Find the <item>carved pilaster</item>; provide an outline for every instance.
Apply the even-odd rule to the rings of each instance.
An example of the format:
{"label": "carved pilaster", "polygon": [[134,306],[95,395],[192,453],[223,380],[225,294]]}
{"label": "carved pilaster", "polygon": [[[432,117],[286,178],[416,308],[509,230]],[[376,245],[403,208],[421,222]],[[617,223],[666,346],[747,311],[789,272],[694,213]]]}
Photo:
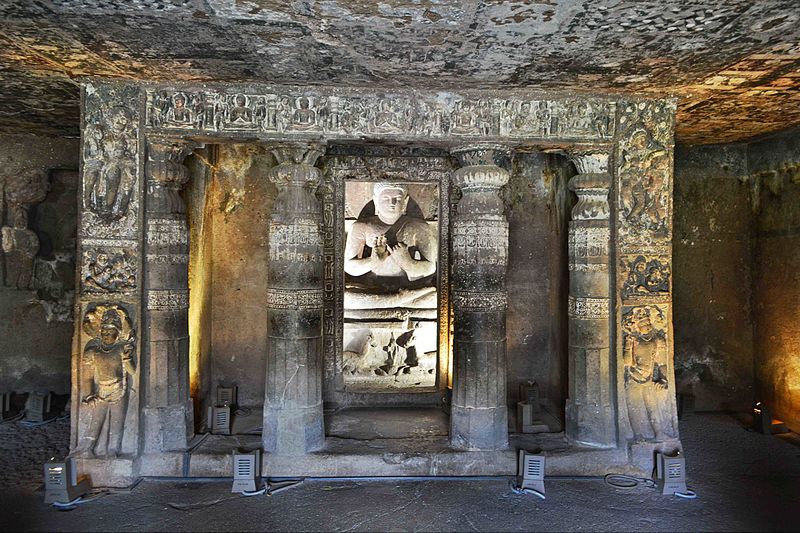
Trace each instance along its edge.
{"label": "carved pilaster", "polygon": [[321,172],[314,165],[318,157],[323,154],[323,147],[315,144],[286,144],[270,147],[278,163],[269,172],[270,179],[278,188],[269,226],[269,281],[267,295],[268,329],[267,366],[264,413],[263,442],[264,451],[285,454],[302,454],[321,448],[324,443],[322,396],[322,313],[323,303],[322,210],[314,193],[321,180]]}
{"label": "carved pilaster", "polygon": [[454,447],[465,449],[502,449],[508,445],[506,394],[506,279],[508,240],[508,226],[499,192],[509,179],[509,172],[502,167],[509,161],[509,151],[506,147],[493,145],[479,145],[454,149],[452,153],[460,165],[453,175],[453,182],[462,192],[452,224],[452,299],[454,314],[454,372],[450,440]]}
{"label": "carved pilaster", "polygon": [[569,154],[579,173],[570,180],[569,187],[578,197],[569,226],[569,276],[570,286],[568,306],[569,330],[569,383],[566,410],[566,436],[577,442],[594,446],[611,447],[616,446],[616,422],[614,402],[614,367],[611,357],[611,331],[612,327],[609,268],[613,255],[610,245],[610,225],[608,195],[612,180],[608,170],[609,153],[598,151],[577,151]]}
{"label": "carved pilaster", "polygon": [[653,448],[671,451],[679,447],[675,390],[671,304],[672,168],[675,102],[668,100],[631,102],[621,108],[616,157],[618,202],[616,232],[618,252],[616,290],[619,304],[617,312],[617,349],[620,404],[626,406],[620,410],[620,437],[630,442],[632,455],[651,456]]}
{"label": "carved pilaster", "polygon": [[142,391],[142,330],[141,287],[142,183],[139,152],[140,119],[138,101],[141,94],[136,86],[90,83],[83,86],[82,104],[81,165],[78,228],[77,265],[80,282],[76,308],[76,332],[72,363],[71,453],[78,458],[79,474],[89,474],[94,484],[105,486],[128,486],[138,474],[135,459],[140,453],[140,402]]}
{"label": "carved pilaster", "polygon": [[189,171],[183,164],[184,158],[192,151],[194,144],[178,140],[168,140],[148,137],[145,169],[147,189],[145,201],[145,231],[144,294],[147,350],[146,367],[147,374],[145,416],[145,452],[153,452],[185,449],[193,433],[193,406],[189,395],[188,276],[188,228],[183,201],[180,196],[180,189],[189,179]]}

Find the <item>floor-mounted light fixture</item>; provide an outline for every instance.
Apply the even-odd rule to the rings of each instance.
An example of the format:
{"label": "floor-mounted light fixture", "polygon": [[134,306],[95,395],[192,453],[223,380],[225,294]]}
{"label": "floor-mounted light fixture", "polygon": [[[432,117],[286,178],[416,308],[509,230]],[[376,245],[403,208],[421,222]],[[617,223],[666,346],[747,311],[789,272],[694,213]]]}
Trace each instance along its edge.
{"label": "floor-mounted light fixture", "polygon": [[52,394],[49,392],[45,393],[31,392],[26,400],[25,409],[25,419],[31,422],[43,422],[48,418],[51,411],[51,406]]}
{"label": "floor-mounted light fixture", "polygon": [[86,495],[89,491],[90,487],[88,479],[83,479],[78,482],[73,458],[69,458],[61,462],[55,462],[54,457],[44,465],[45,499],[45,504],[60,503],[69,503],[82,496]]}
{"label": "floor-mounted light fixture", "polygon": [[255,492],[257,490],[258,478],[260,478],[260,449],[246,454],[233,452],[233,483],[231,491],[233,493]]}

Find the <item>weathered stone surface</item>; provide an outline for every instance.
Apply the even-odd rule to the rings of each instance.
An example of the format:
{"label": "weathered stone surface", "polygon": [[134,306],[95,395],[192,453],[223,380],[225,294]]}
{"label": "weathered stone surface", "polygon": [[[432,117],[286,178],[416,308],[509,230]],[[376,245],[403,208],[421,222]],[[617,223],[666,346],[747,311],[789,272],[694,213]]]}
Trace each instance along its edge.
{"label": "weathered stone surface", "polygon": [[676,146],[675,160],[673,265],[675,352],[677,393],[693,397],[696,410],[749,410],[754,396],[753,317],[750,312],[753,296],[753,280],[754,220],[750,199],[751,183],[748,177],[747,144],[692,147]]}
{"label": "weathered stone surface", "polygon": [[800,348],[800,331],[798,327],[798,302],[800,298],[800,256],[797,252],[800,240],[800,146],[796,132],[750,145],[748,149],[751,177],[765,179],[765,188],[760,192],[761,199],[757,225],[753,281],[754,353],[757,389],[756,400],[764,402],[771,410],[774,417],[783,421],[794,431],[800,430],[800,363],[797,355]]}
{"label": "weathered stone surface", "polygon": [[[675,396],[674,343],[672,336],[671,286],[658,284],[641,291],[630,291],[630,273],[617,268],[616,288],[618,304],[616,309],[617,379],[618,394],[623,397],[627,409],[618,409],[618,437],[635,443],[647,440],[662,442],[677,439],[677,413]],[[661,269],[671,270],[672,204],[672,162],[674,103],[668,99],[663,101],[630,103],[620,110],[621,129],[616,150],[617,201],[616,254],[624,265],[630,256],[658,256]]]}
{"label": "weathered stone surface", "polygon": [[321,448],[324,443],[322,396],[322,344],[323,268],[321,222],[321,207],[314,194],[321,178],[321,172],[314,165],[325,148],[314,144],[284,144],[269,147],[278,163],[270,170],[269,175],[278,188],[269,225],[269,247],[270,275],[266,298],[268,321],[267,369],[262,442],[265,451],[280,454],[304,454]]}
{"label": "weathered stone surface", "polygon": [[572,210],[572,220],[569,224],[569,277],[568,318],[569,395],[566,405],[566,434],[572,441],[592,446],[615,447],[617,443],[617,430],[615,418],[613,362],[611,356],[612,323],[609,266],[614,256],[611,243],[610,210],[608,197],[612,179],[609,173],[608,151],[578,151],[571,152],[570,157],[579,173],[570,180],[569,187],[577,196],[578,200]]}
{"label": "weathered stone surface", "polygon": [[[336,1],[300,4],[271,1],[247,2],[181,0],[174,2],[27,1],[13,0],[0,8],[4,29],[2,38],[3,108],[23,111],[4,116],[5,129],[78,133],[78,92],[73,80],[84,76],[192,81],[256,81],[268,79],[281,83],[402,86],[507,88],[511,86],[574,90],[592,89],[682,95],[679,137],[685,141],[704,142],[740,139],[792,125],[800,118],[791,94],[797,91],[797,13],[792,0],[710,2],[706,0],[686,4],[677,0],[644,3],[629,0],[601,6],[573,0],[560,0],[543,4],[441,1],[428,3],[371,4]],[[231,118],[246,123],[249,115],[244,111]]]}
{"label": "weathered stone surface", "polygon": [[[453,174],[453,184],[461,190],[462,195],[452,221],[454,238],[451,295],[453,300],[454,320],[453,348],[454,366],[450,440],[452,447],[470,450],[499,450],[508,446],[506,382],[506,316],[507,298],[505,282],[507,265],[508,227],[499,190],[508,182],[509,172],[503,167],[508,165],[510,152],[506,147],[495,145],[476,145],[457,148],[452,151],[460,164]],[[467,247],[465,229],[473,225],[489,228],[489,236]]]}

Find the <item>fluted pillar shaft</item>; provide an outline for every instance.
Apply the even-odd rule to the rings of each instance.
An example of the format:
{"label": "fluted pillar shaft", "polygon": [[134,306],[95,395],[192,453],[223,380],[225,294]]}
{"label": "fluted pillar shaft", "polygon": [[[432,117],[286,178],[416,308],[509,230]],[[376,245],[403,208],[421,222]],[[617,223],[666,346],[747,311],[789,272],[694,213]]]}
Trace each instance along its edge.
{"label": "fluted pillar shaft", "polygon": [[614,373],[611,356],[610,279],[609,275],[610,255],[610,226],[608,196],[611,180],[608,170],[608,154],[600,151],[588,151],[569,154],[579,173],[570,180],[569,187],[578,197],[569,226],[569,342],[568,346],[569,368],[569,384],[566,411],[566,436],[574,441],[594,446],[611,447],[616,446],[616,435],[613,390],[612,386]]}
{"label": "fluted pillar shaft", "polygon": [[453,181],[463,194],[452,222],[452,300],[454,315],[454,338],[453,343],[454,369],[450,440],[452,446],[462,449],[489,450],[506,448],[508,444],[506,393],[506,277],[508,246],[508,226],[499,192],[509,179],[509,172],[499,165],[508,163],[509,153],[506,147],[482,145],[454,149],[453,153],[459,162],[459,168],[453,173]]}
{"label": "fluted pillar shaft", "polygon": [[146,227],[144,271],[145,337],[148,349],[146,390],[144,415],[146,436],[145,451],[152,452],[185,449],[193,433],[193,408],[189,391],[188,278],[188,228],[184,204],[179,193],[181,188],[189,179],[189,171],[183,164],[183,160],[193,147],[190,143],[172,139],[149,138],[147,146],[146,177],[147,188],[145,220]]}
{"label": "fluted pillar shaft", "polygon": [[271,149],[278,163],[270,172],[270,178],[279,189],[269,223],[269,278],[267,298],[268,328],[268,343],[263,435],[263,447],[266,452],[286,454],[302,454],[322,448],[324,441],[322,390],[322,308],[323,268],[321,224],[321,207],[314,194],[321,180],[321,172],[313,166],[323,151],[322,146],[306,144],[278,145]]}

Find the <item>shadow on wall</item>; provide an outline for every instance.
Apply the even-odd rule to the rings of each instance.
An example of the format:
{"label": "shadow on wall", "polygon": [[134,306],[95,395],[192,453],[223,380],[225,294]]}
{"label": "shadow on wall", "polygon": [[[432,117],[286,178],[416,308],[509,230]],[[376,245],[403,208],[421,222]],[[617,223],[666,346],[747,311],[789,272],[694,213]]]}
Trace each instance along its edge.
{"label": "shadow on wall", "polygon": [[2,250],[0,254],[0,358],[0,392],[52,391],[61,394],[69,394],[71,345],[74,326],[72,314],[75,279],[75,256],[78,172],[62,168],[77,168],[78,140],[52,139],[29,136],[0,136],[0,157],[5,165],[0,178],[0,235]]}

